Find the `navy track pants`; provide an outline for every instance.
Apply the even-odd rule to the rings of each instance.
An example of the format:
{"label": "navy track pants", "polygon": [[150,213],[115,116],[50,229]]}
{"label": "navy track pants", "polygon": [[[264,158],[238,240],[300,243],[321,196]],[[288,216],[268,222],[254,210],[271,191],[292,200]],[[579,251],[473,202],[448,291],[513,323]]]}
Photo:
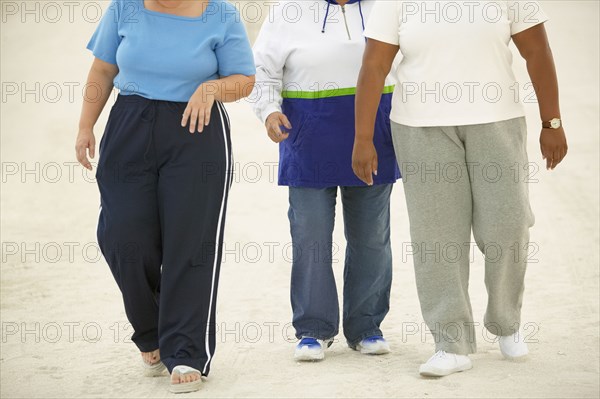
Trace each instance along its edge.
{"label": "navy track pants", "polygon": [[180,127],[186,103],[150,100],[134,95],[120,95],[113,107],[101,142],[97,178],[101,196],[101,209],[97,233],[100,248],[122,293],[127,317],[134,330],[132,340],[142,352],[160,349],[162,360],[170,372],[177,364],[193,367],[208,375],[215,348],[215,312],[228,192],[231,184],[232,166],[229,119],[222,103],[214,103],[209,124],[202,133],[190,134],[187,128]]}

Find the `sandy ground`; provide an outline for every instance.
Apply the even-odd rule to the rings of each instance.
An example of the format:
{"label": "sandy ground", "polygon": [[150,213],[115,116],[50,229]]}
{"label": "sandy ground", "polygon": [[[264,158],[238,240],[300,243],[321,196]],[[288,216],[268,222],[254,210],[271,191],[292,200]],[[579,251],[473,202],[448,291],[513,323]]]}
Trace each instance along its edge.
{"label": "sandy ground", "polygon": [[[412,261],[403,244],[409,242],[407,217],[401,184],[396,186],[393,199],[394,281],[391,311],[383,326],[394,352],[386,357],[365,357],[348,349],[341,338],[330,350],[324,363],[299,365],[292,361],[293,342],[288,295],[290,271],[286,189],[275,186],[271,164],[276,161],[276,147],[269,142],[247,103],[229,105],[238,171],[230,202],[218,313],[218,346],[212,372],[202,390],[186,397],[599,397],[599,321],[598,317],[599,215],[598,163],[599,103],[599,9],[597,1],[553,1],[542,4],[553,19],[548,26],[560,76],[563,113],[570,141],[570,155],[555,173],[543,170],[537,142],[537,106],[528,103],[530,158],[540,166],[530,191],[537,222],[531,237],[537,249],[529,269],[523,316],[532,354],[525,364],[503,361],[496,344],[478,327],[479,354],[474,355],[474,370],[438,380],[419,378],[416,367],[433,353],[432,339],[424,332],[416,294]],[[80,105],[79,96],[92,56],[83,49],[95,25],[82,18],[84,10],[92,21],[95,8],[79,2],[70,23],[67,7],[60,3],[62,18],[41,3],[27,2],[34,14],[13,13],[9,7],[24,7],[21,3],[2,2],[1,72],[2,76],[1,142],[2,174],[1,359],[1,397],[8,397],[167,397],[167,378],[145,379],[140,376],[139,355],[132,343],[119,293],[105,262],[98,258],[94,235],[99,199],[93,177],[74,164],[73,147]],[[477,255],[472,266],[471,292],[476,320],[481,323],[486,301],[481,256]],[[336,274],[341,278],[344,244],[340,217],[336,229]],[[527,81],[523,62],[518,57],[515,67],[523,81]],[[105,124],[106,111],[97,127],[98,140]]]}

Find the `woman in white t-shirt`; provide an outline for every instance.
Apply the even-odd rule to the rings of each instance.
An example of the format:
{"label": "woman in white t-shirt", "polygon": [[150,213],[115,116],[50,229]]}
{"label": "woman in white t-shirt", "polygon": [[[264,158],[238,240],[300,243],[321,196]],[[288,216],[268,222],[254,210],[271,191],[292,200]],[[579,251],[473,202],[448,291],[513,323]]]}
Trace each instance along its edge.
{"label": "woman in white t-shirt", "polygon": [[[440,376],[470,369],[472,365],[468,355],[476,351],[475,328],[468,291],[471,231],[479,248],[485,255],[485,281],[489,299],[484,321],[485,329],[499,337],[500,350],[506,358],[520,358],[529,352],[520,330],[522,300],[529,245],[529,229],[535,221],[529,205],[527,181],[532,171],[527,158],[525,113],[521,101],[524,95],[538,98],[541,120],[541,151],[548,169],[554,169],[567,154],[566,138],[561,124],[556,73],[544,26],[547,18],[536,1],[481,1],[459,2],[437,1],[420,2],[385,0],[375,4],[365,32],[368,39],[357,89],[356,134],[353,155],[353,170],[360,179],[370,183],[377,168],[377,154],[372,142],[373,128],[379,95],[394,58],[400,50],[403,58],[395,72],[399,82],[394,93],[391,116],[394,145],[403,178],[409,216],[417,286],[423,317],[436,340],[436,354],[420,367],[421,375]],[[512,68],[511,38],[526,62],[532,83],[523,85],[516,81]]]}

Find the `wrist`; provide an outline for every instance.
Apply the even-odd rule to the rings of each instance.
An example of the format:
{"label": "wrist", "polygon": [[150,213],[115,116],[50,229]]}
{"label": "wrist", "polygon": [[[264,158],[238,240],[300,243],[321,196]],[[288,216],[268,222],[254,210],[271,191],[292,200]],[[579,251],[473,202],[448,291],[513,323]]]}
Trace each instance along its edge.
{"label": "wrist", "polygon": [[281,107],[277,104],[272,104],[268,106],[261,112],[260,112],[263,123],[267,123],[268,119],[272,117],[272,115],[278,113],[282,113],[282,111]]}
{"label": "wrist", "polygon": [[547,129],[551,129],[556,130],[561,128],[562,126],[562,121],[559,115],[558,117],[554,117],[549,119],[543,119],[542,122],[542,128]]}
{"label": "wrist", "polygon": [[271,120],[277,118],[279,114],[281,114],[282,113],[278,111],[274,111],[274,112],[269,113],[267,117],[265,119],[265,123],[268,123],[270,119]]}
{"label": "wrist", "polygon": [[355,137],[355,142],[361,144],[369,143],[373,142],[373,135],[361,134],[357,134]]}
{"label": "wrist", "polygon": [[93,133],[93,125],[84,125],[80,124],[79,127],[79,132],[82,133]]}
{"label": "wrist", "polygon": [[195,94],[200,96],[202,101],[205,101],[210,98],[213,99],[217,98],[216,97],[216,93],[218,92],[218,89],[216,81],[208,81],[199,85],[195,93]]}

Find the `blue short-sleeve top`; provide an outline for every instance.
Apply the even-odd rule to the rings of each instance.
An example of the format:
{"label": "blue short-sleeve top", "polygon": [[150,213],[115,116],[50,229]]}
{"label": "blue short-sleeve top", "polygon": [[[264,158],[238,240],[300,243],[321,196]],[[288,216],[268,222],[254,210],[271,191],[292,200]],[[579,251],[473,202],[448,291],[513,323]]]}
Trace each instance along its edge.
{"label": "blue short-sleeve top", "polygon": [[113,0],[87,46],[97,58],[118,66],[119,71],[113,83],[123,95],[136,94],[149,99],[169,101],[187,102],[198,87],[204,82],[236,74],[250,76],[256,73],[250,44],[238,10],[225,0],[210,0],[205,12],[200,17],[186,17],[156,12],[145,8],[143,0]]}

